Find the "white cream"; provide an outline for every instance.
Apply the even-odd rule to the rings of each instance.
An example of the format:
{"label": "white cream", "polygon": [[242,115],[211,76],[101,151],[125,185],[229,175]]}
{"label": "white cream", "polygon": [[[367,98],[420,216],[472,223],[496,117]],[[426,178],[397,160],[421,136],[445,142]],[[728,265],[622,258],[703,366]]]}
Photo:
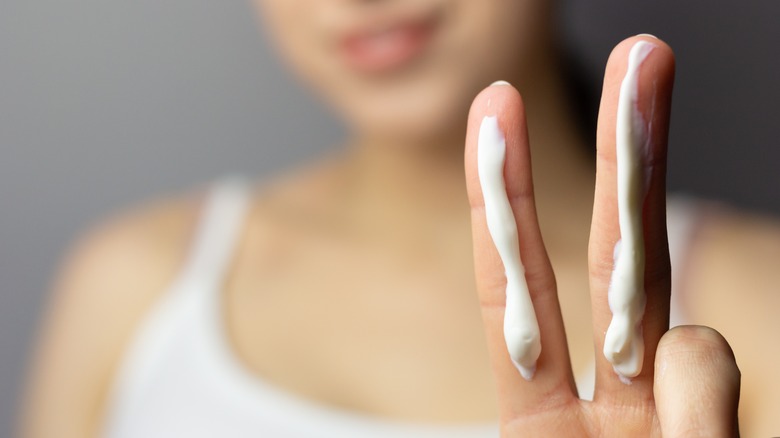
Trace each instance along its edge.
{"label": "white cream", "polygon": [[507,281],[506,290],[506,303],[504,321],[504,336],[511,359],[523,377],[529,381],[533,376],[536,368],[536,363],[541,351],[540,332],[525,277],[525,272],[520,256],[517,227],[512,209],[507,196],[504,178],[504,167],[506,151],[505,138],[499,127],[497,116],[488,116],[483,119],[480,128],[478,142],[478,173],[484,199],[488,229],[502,261]]}
{"label": "white cream", "polygon": [[645,192],[645,179],[643,158],[649,147],[649,133],[644,120],[637,107],[639,67],[655,46],[644,41],[635,43],[630,52],[627,71],[621,85],[617,113],[616,136],[617,172],[617,195],[620,238],[614,249],[614,268],[608,293],[608,302],[613,317],[606,333],[603,352],[623,382],[630,383],[630,378],[637,376],[642,371],[644,351],[643,337],[641,324],[644,312],[646,299],[644,288],[645,256],[642,217],[642,209]]}

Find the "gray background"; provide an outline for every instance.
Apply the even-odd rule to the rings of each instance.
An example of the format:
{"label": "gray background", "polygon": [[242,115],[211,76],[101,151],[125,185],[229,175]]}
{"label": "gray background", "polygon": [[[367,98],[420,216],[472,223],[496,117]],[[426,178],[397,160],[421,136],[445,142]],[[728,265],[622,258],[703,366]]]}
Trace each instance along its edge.
{"label": "gray background", "polygon": [[[22,379],[39,312],[59,260],[74,237],[105,214],[161,193],[181,191],[233,170],[263,176],[320,152],[343,136],[343,128],[295,84],[273,58],[247,1],[167,0],[0,0],[0,436],[10,436]],[[588,61],[593,77],[598,78],[611,46],[625,36],[645,31],[661,36],[675,48],[678,59],[670,159],[670,187],[707,197],[724,199],[746,208],[780,213],[776,167],[780,164],[777,129],[780,97],[779,2],[743,2],[719,7],[708,1],[663,1],[640,7],[619,0],[601,1],[570,0],[562,3],[568,36]]]}

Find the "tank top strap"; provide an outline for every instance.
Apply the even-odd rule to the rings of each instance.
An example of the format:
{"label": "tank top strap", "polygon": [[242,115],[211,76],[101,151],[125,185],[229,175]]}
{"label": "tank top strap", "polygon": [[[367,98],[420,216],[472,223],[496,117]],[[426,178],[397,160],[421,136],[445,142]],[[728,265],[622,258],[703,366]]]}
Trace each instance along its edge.
{"label": "tank top strap", "polygon": [[251,185],[248,179],[238,176],[230,176],[219,180],[212,184],[203,206],[192,244],[188,260],[185,264],[184,275],[188,280],[195,281],[202,285],[216,286],[222,282],[230,265],[249,207],[251,195]]}

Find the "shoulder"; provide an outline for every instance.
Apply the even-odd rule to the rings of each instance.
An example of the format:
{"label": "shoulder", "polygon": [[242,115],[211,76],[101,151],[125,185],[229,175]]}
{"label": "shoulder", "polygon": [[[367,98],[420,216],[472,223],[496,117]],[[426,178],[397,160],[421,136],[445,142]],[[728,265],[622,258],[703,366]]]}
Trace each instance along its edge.
{"label": "shoulder", "polygon": [[204,195],[199,193],[157,200],[126,210],[102,221],[79,238],[65,258],[55,290],[55,299],[76,300],[117,299],[134,301],[143,300],[170,280],[182,261],[197,222]]}
{"label": "shoulder", "polygon": [[780,220],[772,217],[720,208],[703,222],[692,253],[686,281],[687,307],[695,323],[711,326],[721,332],[732,346],[742,374],[741,427],[747,435],[768,435],[772,427],[776,427],[775,414],[780,407],[780,381],[771,378],[776,372],[780,357],[780,345],[772,339],[780,330],[780,319],[777,314],[780,304]]}
{"label": "shoulder", "polygon": [[731,209],[719,208],[704,216],[690,252],[685,284],[687,306],[697,323],[703,323],[723,330],[728,340],[744,340],[746,345],[756,345],[754,337],[761,333],[769,333],[764,326],[771,324],[780,329],[776,312],[780,305],[780,219]]}
{"label": "shoulder", "polygon": [[64,260],[50,299],[32,370],[22,424],[26,436],[92,436],[100,416],[94,407],[101,405],[124,347],[141,319],[154,302],[166,289],[178,271],[187,251],[203,200],[203,191],[189,195],[162,199],[132,208],[102,221],[78,239]]}
{"label": "shoulder", "polygon": [[774,217],[724,208],[713,208],[710,213],[704,215],[698,233],[692,253],[693,274],[719,290],[727,286],[739,286],[736,290],[777,291],[780,275],[778,264],[780,257],[780,219]]}

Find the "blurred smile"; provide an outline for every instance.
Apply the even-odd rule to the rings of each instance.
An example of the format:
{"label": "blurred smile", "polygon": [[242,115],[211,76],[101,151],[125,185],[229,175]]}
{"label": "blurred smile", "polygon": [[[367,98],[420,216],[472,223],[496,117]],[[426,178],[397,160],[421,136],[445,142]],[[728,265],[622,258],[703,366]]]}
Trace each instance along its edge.
{"label": "blurred smile", "polygon": [[438,14],[429,14],[421,18],[401,18],[356,29],[350,32],[342,39],[339,47],[342,58],[349,67],[361,73],[370,74],[378,74],[400,69],[409,65],[423,53],[431,40],[439,23]]}

